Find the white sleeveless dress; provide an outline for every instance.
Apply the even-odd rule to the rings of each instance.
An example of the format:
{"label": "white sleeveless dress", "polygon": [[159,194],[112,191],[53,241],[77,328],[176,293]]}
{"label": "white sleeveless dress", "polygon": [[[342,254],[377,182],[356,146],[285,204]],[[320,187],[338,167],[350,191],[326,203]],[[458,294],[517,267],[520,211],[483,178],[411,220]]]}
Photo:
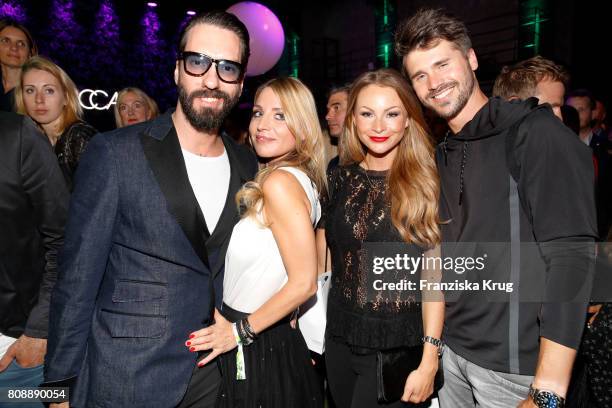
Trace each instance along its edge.
{"label": "white sleeveless dress", "polygon": [[[287,274],[277,245],[271,230],[250,216],[239,221],[234,228],[226,254],[223,290],[223,302],[233,309],[246,313],[252,313],[256,310],[275,294],[287,281]],[[283,167],[279,168],[290,173],[300,182],[309,200],[311,209],[310,217],[313,228],[320,219],[321,211],[317,190],[308,176],[301,170],[291,167]]]}
{"label": "white sleeveless dress", "polygon": [[[219,362],[222,373],[222,383],[216,408],[254,408],[258,407],[275,408],[323,408],[322,390],[315,370],[311,363],[309,351],[300,330],[291,328],[287,317],[262,332],[252,344],[243,348],[246,379],[237,380],[236,349],[221,356]],[[280,290],[287,281],[287,274],[278,247],[270,229],[251,217],[242,219],[234,228],[226,254],[223,297],[224,303],[221,313],[229,320],[234,322],[245,317],[256,310]],[[290,167],[280,168],[290,173],[300,182],[310,202],[310,217],[313,229],[322,214],[315,186],[303,171]]]}

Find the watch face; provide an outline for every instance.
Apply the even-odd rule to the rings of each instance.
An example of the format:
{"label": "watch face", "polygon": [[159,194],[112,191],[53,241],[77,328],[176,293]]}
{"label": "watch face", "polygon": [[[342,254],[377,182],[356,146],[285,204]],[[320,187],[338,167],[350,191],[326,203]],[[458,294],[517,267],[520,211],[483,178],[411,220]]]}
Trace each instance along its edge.
{"label": "watch face", "polygon": [[562,404],[556,396],[550,393],[544,391],[540,391],[540,392],[536,394],[534,400],[538,408],[562,408]]}

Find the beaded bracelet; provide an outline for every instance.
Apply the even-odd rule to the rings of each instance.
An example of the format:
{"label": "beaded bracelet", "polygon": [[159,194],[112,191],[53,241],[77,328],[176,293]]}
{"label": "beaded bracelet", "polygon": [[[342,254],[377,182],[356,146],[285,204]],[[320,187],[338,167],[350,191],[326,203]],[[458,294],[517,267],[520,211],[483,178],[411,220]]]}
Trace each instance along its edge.
{"label": "beaded bracelet", "polygon": [[248,336],[253,340],[255,340],[257,337],[248,320],[248,318],[244,318],[243,320],[242,318],[243,326],[243,327]]}
{"label": "beaded bracelet", "polygon": [[236,323],[237,331],[239,335],[242,345],[250,345],[253,341],[254,340],[249,334],[246,330],[244,326],[244,321],[247,319],[244,319],[240,320]]}

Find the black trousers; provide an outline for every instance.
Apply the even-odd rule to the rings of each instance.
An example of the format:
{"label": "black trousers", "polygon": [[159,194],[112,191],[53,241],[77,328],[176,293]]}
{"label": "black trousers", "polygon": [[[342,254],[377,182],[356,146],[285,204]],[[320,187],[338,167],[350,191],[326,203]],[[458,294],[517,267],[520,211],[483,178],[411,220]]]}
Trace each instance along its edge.
{"label": "black trousers", "polygon": [[[196,366],[192,374],[192,377],[188,385],[185,395],[177,408],[186,408],[190,407],[205,408],[212,408],[215,406],[221,381],[221,376],[217,361],[212,361],[205,366],[200,368]],[[204,356],[200,355],[197,361],[200,361]]]}
{"label": "black trousers", "polygon": [[377,397],[376,353],[363,355],[353,353],[348,345],[334,341],[327,336],[325,355],[327,374],[327,378],[331,393],[337,408],[373,408],[377,407],[392,408],[397,408],[411,406],[400,401],[389,404],[378,404]]}

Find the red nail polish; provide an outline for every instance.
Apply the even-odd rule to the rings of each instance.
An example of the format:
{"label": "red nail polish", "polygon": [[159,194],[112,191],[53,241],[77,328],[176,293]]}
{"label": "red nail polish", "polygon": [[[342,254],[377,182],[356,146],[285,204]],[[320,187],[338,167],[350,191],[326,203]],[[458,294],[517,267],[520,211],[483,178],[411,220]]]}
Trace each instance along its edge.
{"label": "red nail polish", "polygon": [[190,349],[188,349],[192,352],[195,351],[195,347],[190,347]]}
{"label": "red nail polish", "polygon": [[189,339],[191,339],[195,337],[195,334],[190,334]]}
{"label": "red nail polish", "polygon": [[191,342],[189,341],[187,341],[186,344],[187,346],[191,346]]}

